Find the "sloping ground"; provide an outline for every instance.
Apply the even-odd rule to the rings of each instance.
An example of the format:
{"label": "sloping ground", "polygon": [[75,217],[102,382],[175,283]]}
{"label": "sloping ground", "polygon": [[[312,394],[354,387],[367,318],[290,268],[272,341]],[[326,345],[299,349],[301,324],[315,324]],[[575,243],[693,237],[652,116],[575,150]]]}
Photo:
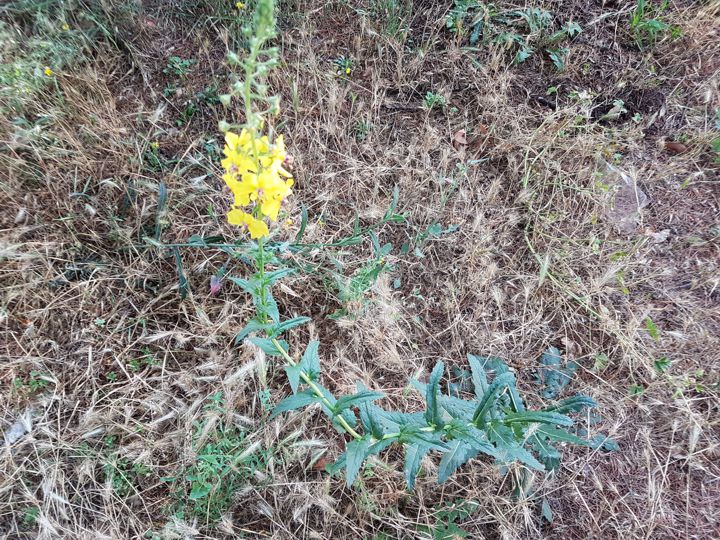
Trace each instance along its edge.
{"label": "sloping ground", "polygon": [[[247,297],[228,282],[214,295],[209,280],[225,265],[228,275],[247,276],[249,265],[217,249],[178,247],[188,291],[183,300],[175,253],[157,244],[187,243],[191,236],[235,238],[223,217],[229,202],[218,173],[219,119],[242,119],[239,110],[224,110],[217,99],[231,79],[224,54],[243,46],[237,32],[244,14],[217,2],[146,2],[129,13],[95,3],[42,24],[33,10],[3,12],[16,40],[2,54],[20,58],[24,40],[66,20],[70,33],[106,29],[82,47],[82,60],[54,70],[20,105],[5,97],[0,123],[2,338],[0,425],[10,441],[0,452],[0,531],[10,538],[260,538],[420,538],[428,529],[475,538],[712,538],[718,536],[718,381],[720,358],[718,157],[711,146],[718,135],[719,7],[677,1],[661,16],[681,30],[652,46],[638,47],[628,23],[633,2],[543,2],[557,29],[570,20],[581,26],[560,72],[541,48],[518,66],[503,46],[469,42],[446,27],[449,3],[287,3],[279,10],[282,63],[269,82],[283,100],[276,127],[287,138],[297,184],[281,237],[294,238],[307,207],[306,243],[332,243],[353,234],[354,219],[366,227],[381,220],[397,186],[404,222],[378,228],[379,241],[394,245],[382,272],[365,293],[342,303],[334,279],[376,266],[370,243],[310,252],[307,259],[325,271],[291,277],[276,296],[283,314],[313,316],[313,325],[292,335],[291,348],[300,351],[310,337],[320,339],[325,382],[332,391],[350,391],[357,379],[388,394],[388,403],[400,410],[421,410],[421,399],[406,386],[409,376],[425,377],[437,360],[463,370],[467,353],[499,356],[509,363],[533,403],[543,404],[533,379],[541,352],[554,345],[580,366],[566,392],[584,392],[599,402],[600,423],[586,419],[590,433],[608,432],[621,447],[615,453],[566,447],[560,473],[525,478],[526,496],[513,497],[513,482],[524,474],[518,465],[507,471],[478,458],[441,486],[435,484],[437,461],[427,457],[413,493],[404,488],[401,453],[393,449],[368,469],[353,489],[322,471],[341,451],[340,437],[315,409],[268,422],[268,408],[289,392],[284,372],[248,345],[234,345],[234,337],[253,311]],[[220,516],[192,503],[198,463],[224,440],[237,455]],[[445,106],[427,107],[427,92],[444,97]],[[543,499],[552,511],[552,523],[540,512]],[[448,517],[458,503],[467,511]]]}

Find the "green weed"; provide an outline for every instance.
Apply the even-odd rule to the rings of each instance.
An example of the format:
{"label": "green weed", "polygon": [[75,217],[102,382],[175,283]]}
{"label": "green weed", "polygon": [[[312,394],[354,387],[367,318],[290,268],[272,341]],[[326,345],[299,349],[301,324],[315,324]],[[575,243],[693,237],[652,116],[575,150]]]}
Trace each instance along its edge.
{"label": "green weed", "polygon": [[[171,484],[171,495],[174,501],[170,509],[173,514],[182,519],[200,518],[205,524],[212,524],[218,521],[231,505],[235,493],[252,482],[257,471],[264,471],[271,456],[271,452],[249,444],[245,432],[232,425],[219,424],[207,434],[207,420],[196,423],[193,436],[194,441],[204,440],[202,444],[194,449],[195,453],[192,463],[182,469],[178,475],[163,479]],[[222,395],[218,393],[209,398],[205,410],[209,412],[224,413]]]}
{"label": "green weed", "polygon": [[446,17],[446,27],[457,35],[462,40],[467,39],[471,47],[494,44],[499,45],[512,52],[514,65],[525,61],[539,50],[544,50],[558,70],[564,70],[570,49],[560,44],[571,39],[581,32],[580,25],[571,21],[566,23],[553,32],[553,27],[558,28],[550,11],[535,7],[531,7],[523,9],[501,10],[491,3],[487,3],[476,0],[455,0],[453,7]]}
{"label": "green weed", "polygon": [[440,108],[444,108],[446,104],[446,98],[441,94],[430,91],[428,91],[425,96],[423,102],[426,109],[431,110],[436,107]]}
{"label": "green weed", "polygon": [[186,77],[190,72],[195,63],[195,59],[186,59],[176,56],[170,56],[166,66],[163,70],[163,73],[180,77]]}

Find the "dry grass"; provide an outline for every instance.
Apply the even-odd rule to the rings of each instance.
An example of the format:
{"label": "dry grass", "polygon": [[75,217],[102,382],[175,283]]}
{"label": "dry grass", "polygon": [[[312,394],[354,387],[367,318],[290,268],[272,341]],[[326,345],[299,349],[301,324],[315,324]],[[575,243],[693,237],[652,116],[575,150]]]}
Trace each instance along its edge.
{"label": "dry grass", "polygon": [[[583,26],[563,74],[537,56],[516,67],[501,49],[465,50],[443,26],[447,7],[417,1],[407,19],[408,36],[387,36],[381,21],[343,3],[323,6],[299,0],[283,12],[282,65],[270,81],[284,103],[281,128],[295,157],[296,194],[287,211],[297,221],[301,203],[308,208],[307,242],[329,242],[350,234],[356,213],[366,225],[382,217],[396,185],[407,224],[384,226],[379,238],[393,244],[392,271],[383,275],[350,320],[326,318],[338,305],[334,290],[318,277],[296,276],[276,295],[284,314],[314,316],[313,325],[292,335],[291,344],[298,351],[311,335],[321,340],[326,383],[332,391],[347,392],[357,379],[385,392],[394,408],[416,411],[422,403],[405,385],[408,377],[427,372],[438,359],[463,368],[466,352],[506,358],[531,396],[533,371],[541,351],[553,344],[581,365],[570,390],[589,394],[600,403],[601,430],[612,434],[622,449],[614,454],[567,448],[560,474],[534,478],[535,495],[546,497],[556,519],[543,523],[536,498],[513,500],[511,477],[520,474],[475,459],[441,487],[433,480],[437,462],[426,458],[415,492],[405,491],[400,452],[387,452],[352,491],[317,469],[341,452],[340,437],[315,410],[269,422],[258,393],[268,388],[273,402],[287,394],[285,375],[271,360],[232,339],[253,310],[240,291],[226,284],[216,297],[209,293],[208,280],[229,258],[218,250],[182,249],[191,294],[180,300],[174,258],[142,241],[156,232],[158,185],[164,182],[170,195],[161,242],[186,242],[191,235],[235,235],[222,218],[227,201],[207,149],[217,137],[216,119],[237,113],[202,103],[190,122],[177,126],[187,99],[213,82],[227,84],[222,58],[231,39],[221,16],[206,19],[211,2],[147,3],[116,49],[107,44],[80,68],[56,74],[57,90],[48,86],[25,113],[36,127],[24,130],[9,114],[0,119],[0,185],[4,206],[0,224],[0,358],[0,427],[5,431],[20,418],[29,432],[0,451],[0,533],[9,538],[137,538],[149,531],[166,538],[420,538],[419,526],[435,526],[438,510],[458,500],[477,501],[479,510],[460,524],[471,538],[712,538],[718,536],[718,381],[720,357],[718,166],[710,149],[715,111],[720,109],[718,7],[672,1],[669,15],[682,29],[682,38],[642,51],[633,46],[627,26],[628,2],[543,2],[544,6]],[[219,424],[244,429],[247,448],[268,458],[247,477],[219,525],[170,518],[173,493],[165,477],[182,476]],[[617,176],[607,174],[607,161],[629,172],[650,201],[631,233],[619,233],[608,218]],[[162,96],[170,78],[162,71],[170,54],[199,60],[177,92]],[[131,491],[120,494],[105,471],[119,459],[148,468],[148,475],[133,475]],[[422,258],[399,250],[436,222],[459,230],[426,241]],[[372,257],[368,243],[335,254],[347,274]],[[599,121],[615,99],[623,99],[629,112],[617,122]],[[421,107],[429,89],[447,97],[446,112]],[[340,55],[354,59],[351,77],[337,77],[332,61]],[[224,413],[204,407],[216,391],[225,395]],[[151,141],[158,141],[161,168],[150,165]],[[681,140],[687,151],[674,155],[661,143]],[[665,356],[673,361],[667,373],[658,373],[654,362]],[[231,261],[231,274],[247,275],[245,263]],[[660,331],[655,340],[646,328],[649,317]],[[371,126],[365,137],[357,137],[359,121]],[[467,145],[454,142],[458,130],[466,130]],[[313,259],[327,267],[329,259],[316,252]],[[645,389],[631,396],[631,384]]]}

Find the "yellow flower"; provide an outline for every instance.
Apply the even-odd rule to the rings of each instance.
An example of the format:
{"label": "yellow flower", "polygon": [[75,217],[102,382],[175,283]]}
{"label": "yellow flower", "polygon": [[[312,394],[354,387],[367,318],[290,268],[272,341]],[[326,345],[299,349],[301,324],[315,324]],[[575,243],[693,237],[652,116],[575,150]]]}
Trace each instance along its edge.
{"label": "yellow flower", "polygon": [[347,75],[351,74],[351,69],[350,67],[346,67],[345,72]]}
{"label": "yellow flower", "polygon": [[269,235],[269,230],[267,224],[261,220],[256,219],[251,215],[239,209],[235,208],[228,213],[228,222],[233,225],[241,226],[249,231],[251,238],[256,239]]}
{"label": "yellow flower", "polygon": [[290,195],[293,182],[291,174],[282,166],[287,156],[283,136],[278,136],[274,144],[271,144],[267,136],[258,136],[244,128],[239,134],[227,132],[225,138],[226,144],[223,151],[226,157],[221,162],[225,172],[223,179],[234,195],[234,208],[238,209],[253,203],[258,207],[261,215],[276,221],[283,200]]}
{"label": "yellow flower", "polygon": [[150,145],[152,149],[156,150],[157,149],[160,147],[159,142],[155,141],[152,141]]}
{"label": "yellow flower", "polygon": [[241,10],[245,8],[245,4],[242,2],[237,2],[235,5],[238,10]]}
{"label": "yellow flower", "polygon": [[53,72],[51,68],[47,67],[45,67],[44,72],[46,76],[52,76],[53,74]]}
{"label": "yellow flower", "polygon": [[64,23],[62,26],[62,28],[64,31],[68,31],[70,28],[69,24],[68,23]]}

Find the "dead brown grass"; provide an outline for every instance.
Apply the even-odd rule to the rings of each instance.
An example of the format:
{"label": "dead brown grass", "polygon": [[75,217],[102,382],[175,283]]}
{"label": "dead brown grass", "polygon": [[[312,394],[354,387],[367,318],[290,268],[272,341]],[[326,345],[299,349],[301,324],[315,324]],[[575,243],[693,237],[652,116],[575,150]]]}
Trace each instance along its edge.
{"label": "dead brown grass", "polygon": [[[186,242],[190,235],[235,234],[221,219],[227,203],[204,145],[216,135],[216,111],[206,107],[187,126],[175,126],[185,96],[162,97],[167,54],[200,59],[182,92],[194,93],[226,73],[221,60],[228,42],[220,23],[174,18],[170,6],[147,5],[132,39],[139,55],[105,51],[86,69],[57,76],[63,100],[44,94],[32,112],[53,118],[40,132],[23,132],[7,118],[0,119],[2,213],[0,234],[2,430],[23,418],[28,433],[0,451],[0,533],[10,538],[137,538],[152,530],[163,538],[326,538],[419,538],[418,525],[434,525],[437,509],[460,499],[478,501],[479,511],[461,524],[471,538],[712,538],[718,536],[718,380],[720,361],[718,290],[719,169],[709,150],[714,112],[720,107],[717,8],[674,1],[671,15],[683,29],[682,40],[641,52],[630,43],[625,25],[628,2],[544,2],[545,8],[568,14],[585,28],[563,75],[537,58],[513,68],[502,50],[464,51],[443,28],[446,7],[415,2],[406,40],[384,36],[381,23],[343,4],[323,6],[301,1],[288,8],[281,40],[283,64],[270,81],[285,103],[281,127],[294,153],[297,190],[287,212],[296,217],[301,203],[309,209],[308,241],[328,242],[349,234],[356,213],[368,224],[382,215],[397,185],[408,225],[384,227],[380,240],[393,243],[393,272],[376,283],[367,306],[350,321],[325,318],[338,304],[322,280],[294,276],[277,296],[285,314],[314,316],[312,327],[294,334],[290,344],[298,351],[311,335],[321,340],[326,383],[332,391],[348,392],[358,379],[387,393],[394,408],[416,410],[422,403],[406,386],[407,377],[424,374],[438,359],[462,368],[466,352],[505,357],[529,394],[536,358],[551,344],[581,364],[571,389],[591,395],[601,404],[601,429],[616,438],[622,450],[613,454],[567,448],[561,473],[533,479],[534,490],[548,500],[556,520],[543,523],[535,499],[512,500],[510,473],[476,459],[441,487],[434,482],[436,462],[427,458],[415,492],[405,491],[400,453],[391,450],[352,491],[314,466],[341,453],[340,437],[315,410],[268,423],[257,392],[268,387],[274,400],[286,394],[284,373],[260,353],[231,343],[252,310],[241,293],[226,284],[217,297],[209,294],[208,279],[227,259],[226,254],[192,249],[182,250],[191,293],[181,302],[173,257],[145,246],[142,237],[155,234],[158,183],[166,183],[170,196],[162,242]],[[275,451],[266,468],[240,492],[218,528],[170,519],[168,478],[195,459],[194,422],[210,419],[247,428],[251,444]],[[631,233],[619,233],[607,217],[616,185],[605,163],[616,161],[651,201]],[[119,497],[102,473],[110,453],[151,468],[129,496]],[[423,245],[424,259],[398,250],[434,221],[460,229]],[[369,246],[357,246],[337,255],[349,272],[370,255]],[[222,390],[230,412],[213,418],[202,406],[207,396]],[[624,99],[629,116],[614,123],[597,121],[614,99]],[[446,95],[446,114],[421,108],[428,89]],[[342,54],[355,60],[350,80],[335,76],[332,60]],[[143,157],[155,139],[166,168],[149,170]],[[127,363],[150,353],[158,363],[130,371]],[[687,150],[674,156],[659,141],[682,140]],[[668,374],[658,374],[653,363],[663,356],[673,360]],[[364,141],[355,136],[358,121],[373,125]],[[45,383],[37,390],[12,384],[34,378]],[[22,522],[28,508],[39,508],[35,525]],[[661,332],[655,341],[645,327],[649,316]],[[453,143],[457,131],[465,129],[470,145]],[[248,267],[236,260],[230,272],[243,276]],[[630,384],[644,387],[642,396],[630,396]],[[559,86],[558,97],[544,95],[548,86]]]}

